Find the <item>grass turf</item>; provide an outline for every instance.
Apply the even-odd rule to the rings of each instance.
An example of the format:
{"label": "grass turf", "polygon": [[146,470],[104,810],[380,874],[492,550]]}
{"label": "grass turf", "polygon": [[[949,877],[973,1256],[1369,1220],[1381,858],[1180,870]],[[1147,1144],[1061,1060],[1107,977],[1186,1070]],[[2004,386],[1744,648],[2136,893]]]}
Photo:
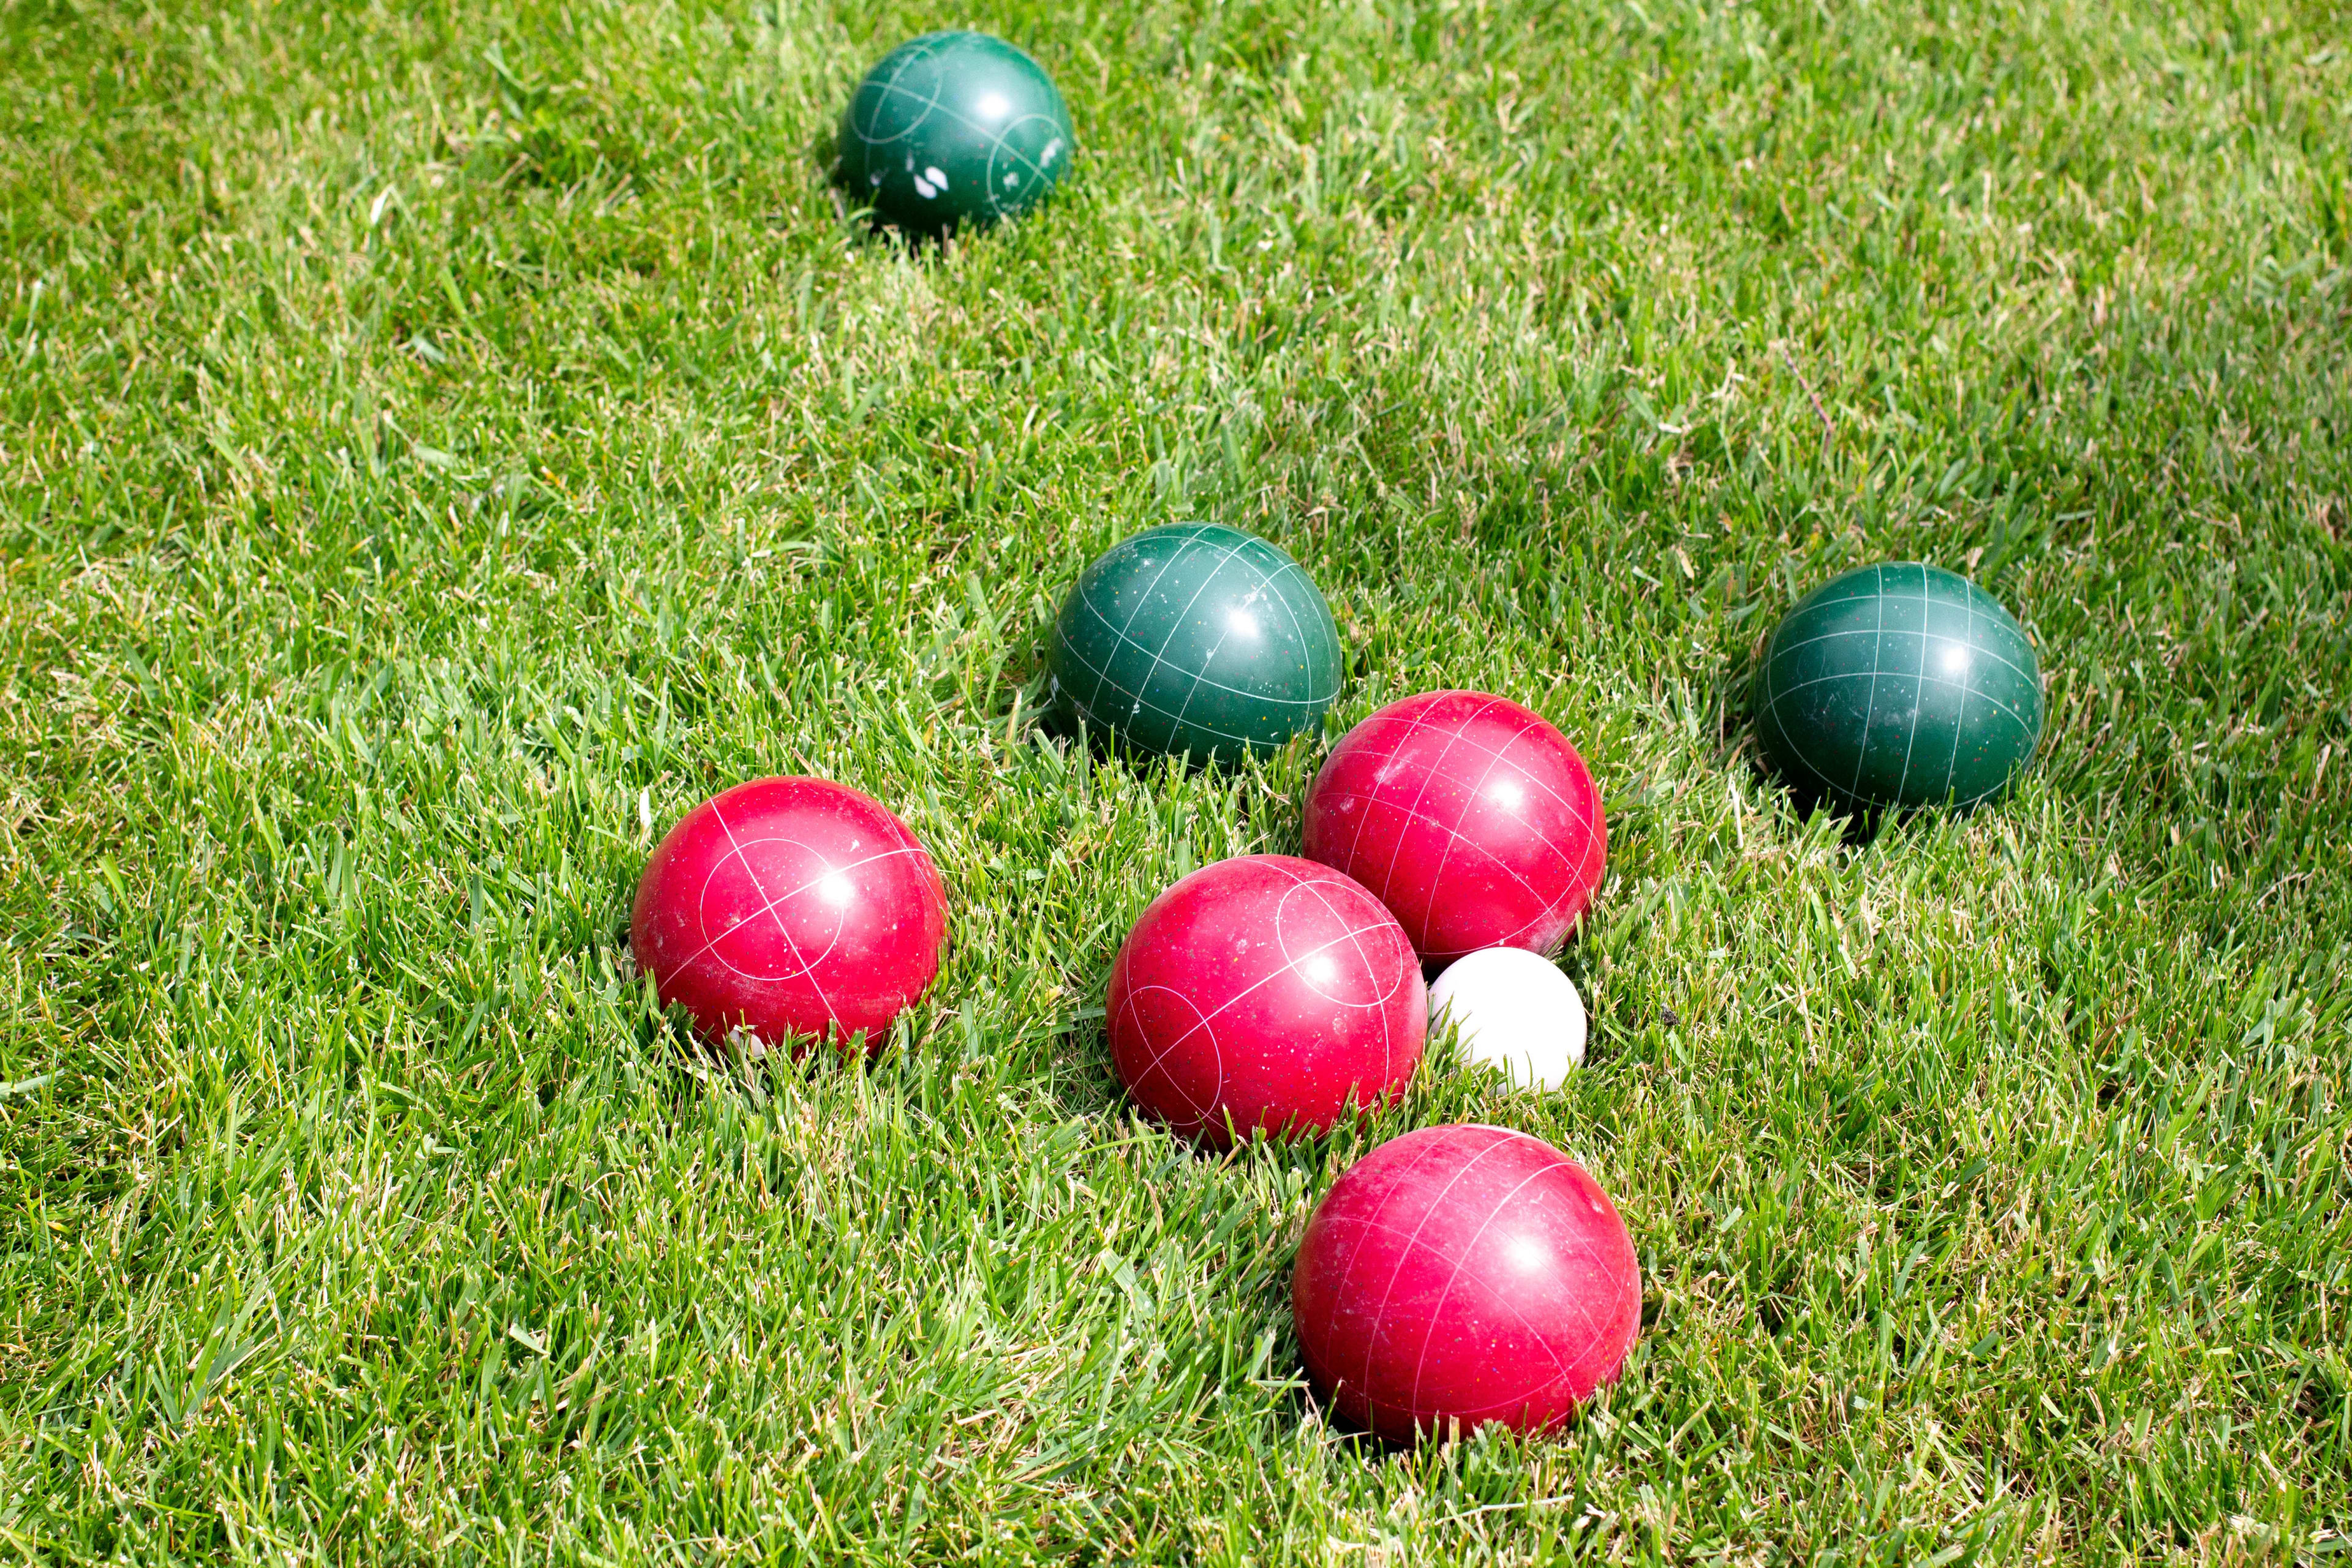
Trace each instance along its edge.
{"label": "grass turf", "polygon": [[[2352,1528],[2346,840],[2351,837],[2352,66],[2341,5],[2307,0],[1884,0],[1867,5],[1257,0],[978,10],[653,0],[422,0],[413,5],[0,0],[0,1542],[41,1560],[632,1561],[2245,1560],[2324,1554]],[[1150,893],[1210,858],[1291,847],[1318,744],[1238,771],[1143,769],[1076,754],[1036,728],[1040,630],[1082,562],[1132,529],[1192,516],[1265,531],[1328,590],[1349,658],[1337,724],[1419,687],[1476,685],[1536,704],[1585,746],[1612,804],[1612,875],[1570,966],[1593,1004],[1593,1058],[1557,1098],[1515,1099],[1441,1053],[1407,1105],[1332,1145],[1197,1159],[1122,1109],[1095,1022],[1109,954]],[[1376,1138],[1454,1117],[1526,1127],[1585,1159],[1626,1211],[1645,1266],[1645,1332],[1622,1385],[1561,1439],[1375,1451],[1319,1418],[1286,1328],[1288,1248],[1318,1193]],[[776,770],[820,771],[881,795],[929,841],[955,901],[953,961],[878,1065],[769,1071],[705,1059],[655,1015],[623,963],[626,898],[653,835],[707,792]],[[2045,752],[2014,800],[1852,843],[1757,775],[1742,694],[1761,634],[1804,587],[1878,557],[1924,557],[1975,574],[2032,628],[2049,672]],[[1004,33],[1056,73],[1086,143],[1076,179],[1038,220],[919,259],[857,237],[823,181],[834,118],[861,67],[906,33],[953,19]]]}

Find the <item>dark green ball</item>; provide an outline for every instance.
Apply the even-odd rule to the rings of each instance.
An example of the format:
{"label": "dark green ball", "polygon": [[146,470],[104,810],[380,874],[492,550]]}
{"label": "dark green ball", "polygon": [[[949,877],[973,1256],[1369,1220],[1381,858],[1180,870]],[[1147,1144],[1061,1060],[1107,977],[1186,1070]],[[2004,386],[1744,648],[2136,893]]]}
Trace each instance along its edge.
{"label": "dark green ball", "polygon": [[1193,522],[1154,528],[1120,542],[1086,569],[1065,603],[1055,629],[1049,654],[1055,701],[1065,712],[1142,751],[1213,760],[1271,751],[1318,723],[1339,689],[1342,659],[1336,626],[1319,589],[1290,555],[1263,539],[1221,525]]}
{"label": "dark green ball", "polygon": [[2043,708],[2036,654],[2020,625],[2001,605],[1965,578],[1922,563],[1866,566],[1842,574],[1801,600],[1778,627],[1765,651],[1755,690],[1758,733],[1766,754],[1793,788],[1843,809],[1951,804],[1964,808],[2003,790],[2031,758],[2039,741]]}
{"label": "dark green ball", "polygon": [[845,113],[840,132],[841,175],[853,201],[872,206],[878,222],[916,232],[936,233],[961,226],[982,226],[1025,212],[1045,196],[1067,168],[1076,145],[1072,125],[1062,98],[1043,68],[1019,48],[983,33],[945,30],[923,35],[892,50],[861,80]]}

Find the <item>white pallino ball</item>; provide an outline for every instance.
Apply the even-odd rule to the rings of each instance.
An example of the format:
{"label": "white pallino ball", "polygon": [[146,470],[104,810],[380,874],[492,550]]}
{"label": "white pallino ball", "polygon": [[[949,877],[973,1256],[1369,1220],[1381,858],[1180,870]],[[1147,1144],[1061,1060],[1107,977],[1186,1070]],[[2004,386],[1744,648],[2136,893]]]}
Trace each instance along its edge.
{"label": "white pallino ball", "polygon": [[1585,1058],[1587,1015],[1574,983],[1549,960],[1522,948],[1495,947],[1470,953],[1447,967],[1430,988],[1429,1002],[1433,1028],[1440,1026],[1449,1016],[1468,1058],[1502,1067],[1516,1086],[1556,1089]]}

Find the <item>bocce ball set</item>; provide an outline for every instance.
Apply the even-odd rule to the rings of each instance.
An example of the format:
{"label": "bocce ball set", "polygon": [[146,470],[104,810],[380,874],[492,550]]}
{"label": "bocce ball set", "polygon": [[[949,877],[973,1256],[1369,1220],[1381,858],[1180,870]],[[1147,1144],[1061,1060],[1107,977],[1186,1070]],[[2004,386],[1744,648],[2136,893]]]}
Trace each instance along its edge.
{"label": "bocce ball set", "polygon": [[[1583,999],[1551,957],[1580,924],[1606,871],[1606,815],[1586,760],[1554,725],[1519,703],[1483,692],[1440,689],[1381,707],[1334,744],[1306,794],[1302,856],[1248,854],[1197,869],[1150,900],[1116,953],[1104,1005],[1109,1059],[1136,1107],[1171,1133],[1219,1152],[1258,1138],[1314,1137],[1403,1094],[1436,1022],[1450,1024],[1465,1053],[1526,1088],[1556,1089],[1585,1058]],[[1381,1144],[1342,1174],[1313,1213],[1293,1269],[1294,1327],[1310,1378],[1340,1416],[1395,1442],[1497,1422],[1530,1434],[1555,1428],[1622,1369],[1639,1331],[1640,1271],[1628,1227],[1593,1177],[1544,1141],[1496,1126],[1423,1127]],[[681,1008],[709,1042],[803,1052],[819,1041],[875,1051],[939,973],[950,935],[945,886],[929,853],[903,821],[869,795],[829,781],[791,776],[741,783],[689,811],[652,851],[634,903],[631,947],[663,1005]],[[2035,751],[2043,710],[2034,649],[2010,613],[1969,581],[1908,562],[1849,571],[1800,601],[1766,644],[1753,694],[1759,742],[1793,793],[1848,811],[1974,805],[2004,790]],[[1271,752],[1318,729],[1343,685],[1343,658],[1328,603],[1301,565],[1272,542],[1225,526],[1192,522],[1146,530],[1096,559],[1068,591],[1047,649],[1054,706],[1069,723],[1128,755],[1217,763]],[[1067,165],[1075,140],[1059,93],[1027,55],[984,35],[942,32],[897,48],[859,85],[842,126],[842,174],[885,224],[931,233],[1015,216],[1043,197]]]}

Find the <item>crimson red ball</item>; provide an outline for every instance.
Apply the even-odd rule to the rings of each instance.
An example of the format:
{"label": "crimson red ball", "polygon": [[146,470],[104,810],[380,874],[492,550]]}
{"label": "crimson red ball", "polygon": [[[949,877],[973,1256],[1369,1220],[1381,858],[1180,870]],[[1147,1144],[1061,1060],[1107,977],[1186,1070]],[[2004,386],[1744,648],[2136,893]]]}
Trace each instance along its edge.
{"label": "crimson red ball", "polygon": [[1538,714],[1507,700],[1478,692],[1449,690],[1421,694],[1385,706],[1354,727],[1333,750],[1309,790],[1305,809],[1305,853],[1363,883],[1394,912],[1424,961],[1436,968],[1476,950],[1507,945],[1549,953],[1561,942],[1586,908],[1605,870],[1607,826],[1601,802],[1585,762],[1560,731]]}
{"label": "crimson red ball", "polygon": [[1344,1419],[1398,1443],[1496,1421],[1526,1434],[1554,1429],[1622,1369],[1639,1331],[1639,1265],[1627,1228],[1608,1196],[1584,1170],[1540,1139],[1493,1126],[1452,1125],[1416,1130],[1381,1145],[1342,1174],[1318,1208],[1302,1239],[1293,1279],[1294,1323],[1311,1379]]}
{"label": "crimson red ball", "polygon": [[1139,1106],[1177,1132],[1223,1149],[1259,1130],[1274,1134],[1325,1131],[1354,1100],[1360,1108],[1391,1100],[1402,1091],[1422,1057],[1426,1030],[1426,991],[1415,954],[1395,919],[1362,886],[1327,867],[1288,856],[1255,855],[1215,862],[1178,881],[1145,909],[1114,961],[1106,1005],[1110,1047],[1119,1077]]}
{"label": "crimson red ball", "polygon": [[740,1028],[771,1048],[829,1037],[845,1045],[862,1032],[869,1048],[879,1048],[893,1020],[925,992],[940,965],[948,931],[945,888],[927,850],[897,815],[860,791],[815,778],[787,776],[742,783],[696,806],[657,844],[640,879],[633,914],[632,942],[638,965],[654,977],[663,1004],[684,1005],[703,1035],[716,1042]]}

